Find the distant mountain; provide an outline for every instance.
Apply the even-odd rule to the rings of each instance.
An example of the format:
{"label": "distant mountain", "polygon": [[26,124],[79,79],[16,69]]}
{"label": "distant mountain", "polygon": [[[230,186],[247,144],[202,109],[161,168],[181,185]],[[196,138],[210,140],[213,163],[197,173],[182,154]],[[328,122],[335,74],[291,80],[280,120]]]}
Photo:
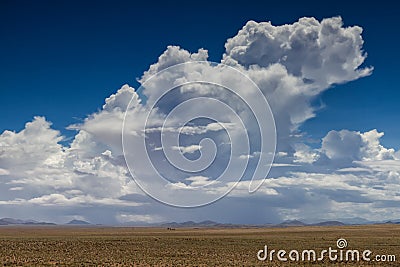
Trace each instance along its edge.
{"label": "distant mountain", "polygon": [[[161,224],[162,227],[178,228],[185,227],[197,227],[201,226],[201,223],[197,223],[193,221],[186,221],[184,222],[179,223],[177,222],[173,222]],[[210,221],[208,221],[207,226],[213,225],[217,224],[217,223]],[[204,224],[203,226],[205,226]]]}
{"label": "distant mountain", "polygon": [[[205,220],[207,221],[203,221],[199,223],[200,225],[207,226],[215,226],[220,225],[222,224],[209,220]],[[222,225],[226,225],[228,224],[224,224]],[[229,225],[231,225],[230,223]]]}
{"label": "distant mountain", "polygon": [[325,221],[323,222],[316,223],[314,224],[310,224],[313,226],[340,226],[347,225],[342,222],[338,221]]}
{"label": "distant mountain", "polygon": [[306,226],[307,224],[301,221],[297,220],[289,220],[285,221],[275,226],[284,227],[302,226]]}
{"label": "distant mountain", "polygon": [[42,222],[37,221],[33,220],[24,220],[9,218],[4,218],[0,219],[0,225],[55,225],[54,223]]}
{"label": "distant mountain", "polygon": [[363,218],[357,217],[353,217],[355,218],[338,218],[337,220],[342,222],[346,224],[362,225],[366,224],[370,224],[381,223],[378,221],[370,221]]}
{"label": "distant mountain", "polygon": [[16,219],[10,218],[4,218],[0,219],[0,224],[3,225],[21,224],[23,224],[23,222],[25,221]]}
{"label": "distant mountain", "polygon": [[91,223],[81,220],[76,220],[74,219],[67,223],[67,225],[91,225]]}
{"label": "distant mountain", "polygon": [[198,222],[188,221],[179,223],[177,222],[165,223],[158,226],[172,228],[183,228],[188,227],[186,228],[217,227],[225,228],[240,227],[291,227],[312,226],[342,226],[347,224],[339,221],[323,221],[318,223],[308,224],[303,222],[299,220],[287,220],[281,223],[277,224],[252,225],[240,224],[225,224],[207,220],[207,221]]}
{"label": "distant mountain", "polygon": [[[315,223],[311,221],[303,222],[303,219],[287,220],[277,224],[261,224],[263,225],[247,224],[221,223],[210,220],[207,220],[199,222],[190,221],[180,222],[153,223],[133,222],[127,222],[119,226],[123,226],[133,227],[137,226],[175,228],[224,228],[247,227],[290,227],[313,226],[333,226],[356,225],[381,224],[400,224],[400,219],[396,219],[384,221],[371,221],[361,218],[345,218],[345,219],[326,221]],[[57,225],[54,223],[43,222],[32,220],[25,220],[10,218],[2,218],[0,221],[0,226],[5,225]],[[92,224],[86,221],[74,219],[63,225],[78,226],[87,226]]]}
{"label": "distant mountain", "polygon": [[385,224],[400,224],[400,220],[390,220],[385,222],[383,223]]}
{"label": "distant mountain", "polygon": [[284,227],[303,226],[341,226],[346,225],[346,224],[340,221],[324,221],[317,223],[305,223],[299,220],[289,220],[273,226],[271,227]]}
{"label": "distant mountain", "polygon": [[220,228],[227,227],[242,227],[247,225],[235,224],[228,224],[220,223],[208,220],[205,221],[200,222],[188,221],[179,223],[177,222],[173,222],[161,224],[160,226],[164,227],[173,228],[195,227],[197,228],[198,227],[200,228],[205,227],[203,228],[210,227],[222,227]]}

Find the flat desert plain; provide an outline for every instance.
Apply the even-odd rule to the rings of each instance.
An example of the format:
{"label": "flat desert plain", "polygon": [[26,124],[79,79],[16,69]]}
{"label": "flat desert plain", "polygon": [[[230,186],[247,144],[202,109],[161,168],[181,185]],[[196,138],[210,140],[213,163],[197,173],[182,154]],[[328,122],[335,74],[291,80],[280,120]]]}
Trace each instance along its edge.
{"label": "flat desert plain", "polygon": [[[214,229],[202,228],[198,229],[190,228],[168,229],[164,228],[116,227],[66,227],[56,226],[16,227],[4,226],[0,227],[0,266],[7,266],[400,266],[400,225],[390,224],[378,225],[325,227],[253,228],[218,228]],[[319,255],[320,251],[328,248],[337,249],[336,241],[341,237],[347,240],[347,250],[372,250],[371,261],[330,261],[327,254],[323,261],[279,261],[274,253],[274,259],[262,261],[257,259],[257,253],[267,245],[269,250],[284,250],[288,253],[292,250],[315,250]],[[373,256],[379,255],[395,255],[396,261],[377,262]]]}

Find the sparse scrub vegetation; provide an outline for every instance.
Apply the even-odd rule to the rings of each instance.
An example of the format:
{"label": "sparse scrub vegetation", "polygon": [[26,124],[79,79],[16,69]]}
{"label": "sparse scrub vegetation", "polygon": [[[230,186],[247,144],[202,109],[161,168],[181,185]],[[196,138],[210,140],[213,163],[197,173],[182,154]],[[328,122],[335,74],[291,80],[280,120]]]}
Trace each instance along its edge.
{"label": "sparse scrub vegetation", "polygon": [[[266,228],[242,228],[230,229],[224,228],[208,229],[178,228],[173,231],[166,228],[70,227],[0,227],[0,265],[5,266],[399,266],[400,254],[400,225],[371,225],[369,226],[312,227]],[[298,250],[309,249],[321,250],[326,249],[330,246],[336,247],[336,240],[342,237],[348,240],[348,248],[361,250],[369,249],[376,254],[392,254],[396,255],[397,262],[392,263],[362,262],[331,262],[327,259],[323,262],[299,262],[259,261],[256,256],[257,252],[266,245],[272,249]]]}

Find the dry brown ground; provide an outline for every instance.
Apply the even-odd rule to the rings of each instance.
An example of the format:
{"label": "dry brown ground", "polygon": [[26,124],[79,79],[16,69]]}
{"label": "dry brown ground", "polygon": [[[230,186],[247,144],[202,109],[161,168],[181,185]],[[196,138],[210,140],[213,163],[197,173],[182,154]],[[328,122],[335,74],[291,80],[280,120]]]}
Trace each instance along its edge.
{"label": "dry brown ground", "polygon": [[[95,227],[0,227],[0,265],[7,266],[400,266],[400,225],[372,225],[368,226],[316,227],[266,228],[216,229],[182,229],[170,230],[159,228],[117,228]],[[292,262],[282,263],[277,260],[260,262],[256,256],[257,252],[266,245],[271,249],[299,250],[308,249],[313,249],[317,251],[331,247],[336,248],[336,242],[337,238],[345,238],[348,242],[348,249],[371,250],[375,254],[396,255],[396,262],[392,263],[362,262],[331,262],[327,260],[320,262]]]}

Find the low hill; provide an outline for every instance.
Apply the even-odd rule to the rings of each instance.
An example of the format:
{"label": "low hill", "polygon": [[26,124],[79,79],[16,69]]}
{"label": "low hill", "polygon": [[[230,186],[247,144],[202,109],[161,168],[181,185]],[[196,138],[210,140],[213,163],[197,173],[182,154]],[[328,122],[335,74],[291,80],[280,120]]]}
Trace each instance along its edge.
{"label": "low hill", "polygon": [[55,225],[54,223],[42,222],[37,221],[33,220],[24,220],[9,218],[4,218],[0,219],[0,225]]}
{"label": "low hill", "polygon": [[74,219],[67,223],[67,225],[91,225],[90,223],[82,220],[76,220]]}

